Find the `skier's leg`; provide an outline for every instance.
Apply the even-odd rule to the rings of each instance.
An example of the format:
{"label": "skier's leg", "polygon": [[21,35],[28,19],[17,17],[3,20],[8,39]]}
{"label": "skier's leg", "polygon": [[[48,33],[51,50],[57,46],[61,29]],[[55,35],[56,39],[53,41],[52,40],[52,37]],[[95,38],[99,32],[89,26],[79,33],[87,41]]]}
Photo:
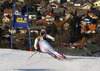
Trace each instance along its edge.
{"label": "skier's leg", "polygon": [[57,58],[57,56],[53,53],[49,51],[48,50],[48,54],[52,56],[53,58]]}
{"label": "skier's leg", "polygon": [[62,54],[56,51],[53,53],[57,55],[61,58],[66,59],[66,57]]}
{"label": "skier's leg", "polygon": [[44,43],[40,43],[39,46],[40,44],[40,50],[43,52],[47,53],[55,58],[56,56],[56,55],[47,49],[48,48],[45,48],[49,46],[45,46]]}
{"label": "skier's leg", "polygon": [[48,52],[45,48],[44,44],[42,43],[40,43],[39,46],[40,46],[40,50],[43,52]]}
{"label": "skier's leg", "polygon": [[[45,52],[49,53],[47,52],[51,53],[50,52],[54,54],[51,56],[55,55],[53,56],[57,55],[56,56],[61,58],[65,58],[65,56],[64,56],[60,53],[55,50],[52,46],[53,45],[51,45],[46,41],[44,41],[43,44],[45,51]],[[43,50],[43,49],[42,48],[42,50]]]}
{"label": "skier's leg", "polygon": [[65,58],[65,56],[64,56],[60,53],[55,50],[48,42],[45,42],[46,45],[49,45],[45,47],[47,48],[46,49],[51,52],[57,56],[61,58]]}
{"label": "skier's leg", "polygon": [[44,47],[44,46],[41,42],[40,44],[40,50],[43,52],[47,53],[53,57],[56,58],[57,56]]}

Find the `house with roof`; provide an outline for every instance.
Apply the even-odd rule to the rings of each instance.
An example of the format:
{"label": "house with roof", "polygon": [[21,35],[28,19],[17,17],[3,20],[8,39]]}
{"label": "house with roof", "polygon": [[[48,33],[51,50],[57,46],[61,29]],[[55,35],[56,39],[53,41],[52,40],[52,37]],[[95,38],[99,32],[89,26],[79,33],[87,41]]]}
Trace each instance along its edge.
{"label": "house with roof", "polygon": [[35,28],[37,29],[46,28],[48,21],[45,20],[45,19],[42,19],[38,20]]}
{"label": "house with roof", "polygon": [[13,29],[13,31],[12,30],[12,28],[10,28],[9,27],[8,32],[12,34],[12,33],[13,32],[13,34],[16,34],[16,29]]}
{"label": "house with roof", "polygon": [[8,15],[12,16],[13,14],[13,9],[4,9],[4,13],[3,11],[4,15],[4,16]]}
{"label": "house with roof", "polygon": [[92,6],[90,3],[85,3],[83,4],[82,4],[80,9],[86,9],[90,10]]}
{"label": "house with roof", "polygon": [[[27,33],[27,29],[25,27],[21,27],[19,28],[14,28],[13,30],[13,34],[17,34],[21,33],[22,34],[26,34]],[[8,32],[12,33],[12,28],[10,28],[9,27]]]}
{"label": "house with roof", "polygon": [[24,0],[17,0],[20,2],[24,2]]}
{"label": "house with roof", "polygon": [[92,13],[88,13],[88,17],[89,16],[93,19],[98,19],[98,16],[97,16]]}
{"label": "house with roof", "polygon": [[59,3],[55,2],[50,2],[47,7],[52,7],[50,8],[55,9],[59,8]]}
{"label": "house with roof", "polygon": [[56,26],[58,30],[59,30],[64,23],[64,21],[61,21],[57,23]]}
{"label": "house with roof", "polygon": [[74,13],[75,15],[76,8],[72,7],[68,7],[65,11],[65,15],[67,15],[71,13]]}
{"label": "house with roof", "polygon": [[[33,12],[29,12],[29,20],[32,20],[30,19],[35,20],[37,19],[37,15],[35,11]],[[25,13],[25,16],[27,16],[27,13]]]}
{"label": "house with roof", "polygon": [[77,16],[87,15],[88,11],[87,9],[78,9],[80,10],[76,10],[75,13],[76,15],[77,13]]}
{"label": "house with roof", "polygon": [[23,7],[21,4],[17,4],[17,6],[15,10],[15,14],[17,15],[21,15],[21,11]]}
{"label": "house with roof", "polygon": [[91,34],[96,33],[96,25],[82,25],[81,32],[82,33],[90,34],[93,33]]}
{"label": "house with roof", "polygon": [[98,10],[90,10],[92,11],[88,11],[88,15],[93,18],[96,19],[100,17],[100,11]]}
{"label": "house with roof", "polygon": [[83,15],[81,22],[82,25],[90,24],[88,25],[92,24],[92,18],[88,16],[84,17]]}
{"label": "house with roof", "polygon": [[64,19],[67,20],[70,18],[74,18],[73,17],[71,14],[67,14]]}
{"label": "house with roof", "polygon": [[9,15],[7,15],[3,17],[2,22],[7,23],[9,23],[11,20],[11,16]]}
{"label": "house with roof", "polygon": [[44,19],[41,19],[37,21],[37,25],[42,26],[44,25],[45,27],[47,24],[49,22]]}
{"label": "house with roof", "polygon": [[90,10],[86,9],[81,9],[81,7],[77,7],[73,6],[74,7],[68,7],[65,11],[65,15],[67,15],[71,13],[73,13],[77,15],[78,16],[87,15],[87,12]]}
{"label": "house with roof", "polygon": [[37,18],[36,14],[30,14],[29,17],[30,21],[32,19],[36,20]]}
{"label": "house with roof", "polygon": [[67,22],[65,22],[64,27],[65,30],[67,30],[69,26],[69,23]]}
{"label": "house with roof", "polygon": [[95,0],[97,1],[93,2],[94,7],[100,7],[100,0]]}
{"label": "house with roof", "polygon": [[88,2],[84,1],[80,1],[78,0],[73,3],[75,4],[68,5],[68,7],[66,9],[65,14],[73,13],[78,15],[79,16],[83,15],[87,15],[87,12],[91,9],[92,5]]}
{"label": "house with roof", "polygon": [[76,0],[67,0],[67,3],[74,4]]}
{"label": "house with roof", "polygon": [[54,9],[53,12],[54,14],[61,15],[65,15],[65,8],[59,7],[58,9]]}
{"label": "house with roof", "polygon": [[48,12],[47,11],[43,17],[42,15],[42,19],[45,19],[47,21],[55,21],[55,17],[52,13]]}
{"label": "house with roof", "polygon": [[60,22],[61,21],[65,20],[65,16],[60,16],[62,17],[59,17]]}
{"label": "house with roof", "polygon": [[42,15],[43,15],[47,12],[51,12],[51,14],[53,10],[52,6],[48,5],[46,8],[41,7],[40,10],[39,10]]}
{"label": "house with roof", "polygon": [[84,5],[85,3],[86,5],[90,3],[86,1],[77,0],[76,2],[75,0],[74,6],[78,6],[77,7]]}
{"label": "house with roof", "polygon": [[49,0],[49,2],[53,2],[62,3],[66,2],[66,0]]}
{"label": "house with roof", "polygon": [[59,21],[56,25],[57,29],[60,30],[62,26],[63,26],[65,30],[67,30],[69,25],[69,23],[68,22],[64,20],[65,21]]}
{"label": "house with roof", "polygon": [[17,15],[21,15],[21,11],[16,10],[15,13]]}

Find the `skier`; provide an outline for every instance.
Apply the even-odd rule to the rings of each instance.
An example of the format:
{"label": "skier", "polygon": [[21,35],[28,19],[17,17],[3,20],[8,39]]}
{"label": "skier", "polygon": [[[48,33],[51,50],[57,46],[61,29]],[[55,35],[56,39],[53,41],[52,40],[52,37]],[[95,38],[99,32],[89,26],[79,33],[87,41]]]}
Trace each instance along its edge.
{"label": "skier", "polygon": [[39,44],[40,49],[41,51],[49,54],[53,57],[56,58],[60,58],[65,59],[66,57],[60,53],[59,53],[54,49],[53,49],[52,45],[48,43],[45,39],[46,38],[48,38],[52,40],[52,41],[56,40],[54,38],[46,33],[45,29],[42,29],[40,32],[39,36],[35,39],[34,46],[34,47],[37,52],[37,45]]}

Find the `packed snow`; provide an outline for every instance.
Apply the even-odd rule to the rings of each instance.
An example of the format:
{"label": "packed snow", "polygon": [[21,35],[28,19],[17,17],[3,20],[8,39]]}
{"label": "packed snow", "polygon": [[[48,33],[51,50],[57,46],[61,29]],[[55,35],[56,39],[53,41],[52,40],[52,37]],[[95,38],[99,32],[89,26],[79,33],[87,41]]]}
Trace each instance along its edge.
{"label": "packed snow", "polygon": [[[45,53],[36,52],[38,53],[27,51],[18,50],[4,49],[0,49],[0,71],[100,71],[100,58],[98,57],[92,57],[76,56],[70,56],[66,55],[67,59],[68,60],[59,60],[55,59],[49,55]],[[34,53],[35,53],[29,60],[27,59]]]}

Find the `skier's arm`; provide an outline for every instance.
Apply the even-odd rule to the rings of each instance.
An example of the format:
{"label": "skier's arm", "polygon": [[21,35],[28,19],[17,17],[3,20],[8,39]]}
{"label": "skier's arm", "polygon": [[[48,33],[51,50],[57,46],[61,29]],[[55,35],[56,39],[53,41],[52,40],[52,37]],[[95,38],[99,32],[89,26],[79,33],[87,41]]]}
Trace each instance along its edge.
{"label": "skier's arm", "polygon": [[36,51],[37,50],[38,38],[36,38],[34,43],[34,47]]}
{"label": "skier's arm", "polygon": [[51,35],[46,34],[46,38],[48,38],[52,40],[53,42],[55,40],[54,37],[50,36]]}

